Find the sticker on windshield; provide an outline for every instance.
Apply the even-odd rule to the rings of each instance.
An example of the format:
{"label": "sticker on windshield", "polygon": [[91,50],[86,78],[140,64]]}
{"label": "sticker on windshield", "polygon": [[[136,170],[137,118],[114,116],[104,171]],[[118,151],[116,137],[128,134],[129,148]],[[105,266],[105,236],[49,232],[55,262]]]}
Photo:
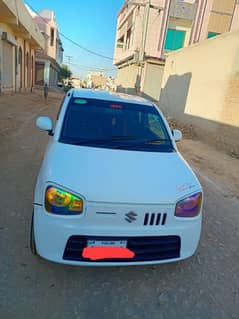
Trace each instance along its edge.
{"label": "sticker on windshield", "polygon": [[81,105],[89,103],[86,101],[88,100],[83,99],[75,99],[74,102],[76,104],[80,104]]}

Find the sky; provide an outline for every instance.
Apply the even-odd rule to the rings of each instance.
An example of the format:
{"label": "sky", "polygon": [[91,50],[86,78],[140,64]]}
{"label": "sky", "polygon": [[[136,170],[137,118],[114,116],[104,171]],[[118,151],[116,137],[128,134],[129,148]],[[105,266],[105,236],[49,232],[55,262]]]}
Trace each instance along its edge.
{"label": "sky", "polygon": [[[39,12],[41,9],[50,9],[54,10],[58,26],[60,32],[74,41],[87,48],[100,54],[113,58],[115,38],[117,15],[125,0],[93,0],[89,1],[79,0],[70,0],[66,1],[52,0],[26,0],[25,2],[33,9]],[[116,76],[116,69],[112,64],[112,60],[101,58],[84,51],[79,48],[62,37],[61,38],[64,49],[64,58],[63,62],[67,62],[68,60],[67,56],[72,56],[70,67],[74,75],[78,76],[85,77],[89,71],[93,71],[100,68],[107,70],[105,73],[112,76]]]}

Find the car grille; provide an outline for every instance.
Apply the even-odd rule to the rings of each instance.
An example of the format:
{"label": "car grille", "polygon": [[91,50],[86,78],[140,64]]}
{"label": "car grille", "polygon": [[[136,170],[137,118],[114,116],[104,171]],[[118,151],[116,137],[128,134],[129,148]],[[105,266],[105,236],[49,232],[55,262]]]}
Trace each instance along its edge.
{"label": "car grille", "polygon": [[175,258],[180,258],[180,253],[181,241],[179,236],[168,236],[146,237],[103,237],[81,236],[71,236],[68,241],[66,245],[63,257],[64,260],[78,261],[85,262],[93,262],[89,259],[82,257],[82,253],[87,244],[87,240],[100,240],[105,241],[110,240],[127,240],[127,248],[135,253],[135,257],[131,259],[105,259],[93,261],[94,262],[122,262],[153,261],[157,261]]}
{"label": "car grille", "polygon": [[161,225],[165,225],[166,223],[167,215],[166,213],[160,214],[162,213],[155,213],[149,214],[151,213],[146,213],[145,215],[144,222],[144,226],[150,225],[151,226],[157,225],[155,226]]}

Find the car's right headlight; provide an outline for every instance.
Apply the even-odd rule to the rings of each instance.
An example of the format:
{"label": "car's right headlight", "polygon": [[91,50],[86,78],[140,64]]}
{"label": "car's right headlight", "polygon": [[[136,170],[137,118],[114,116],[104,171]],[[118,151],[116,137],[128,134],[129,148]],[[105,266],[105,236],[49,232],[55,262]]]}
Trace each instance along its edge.
{"label": "car's right headlight", "polygon": [[83,200],[79,197],[64,190],[54,186],[48,186],[45,193],[45,207],[47,211],[48,212],[53,214],[64,215],[74,215],[81,214],[83,211]]}

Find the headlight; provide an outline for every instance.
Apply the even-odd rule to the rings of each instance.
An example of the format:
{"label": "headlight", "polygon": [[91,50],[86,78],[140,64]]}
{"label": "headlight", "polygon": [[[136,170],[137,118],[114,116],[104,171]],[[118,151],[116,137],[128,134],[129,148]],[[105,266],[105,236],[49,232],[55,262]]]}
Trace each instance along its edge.
{"label": "headlight", "polygon": [[45,195],[45,206],[46,210],[50,213],[62,215],[72,215],[81,214],[83,210],[83,200],[79,197],[72,194],[68,192],[53,186],[49,186],[46,190]]}
{"label": "headlight", "polygon": [[175,216],[180,217],[196,217],[200,212],[202,201],[202,193],[200,192],[193,195],[178,202],[176,206],[175,212]]}

